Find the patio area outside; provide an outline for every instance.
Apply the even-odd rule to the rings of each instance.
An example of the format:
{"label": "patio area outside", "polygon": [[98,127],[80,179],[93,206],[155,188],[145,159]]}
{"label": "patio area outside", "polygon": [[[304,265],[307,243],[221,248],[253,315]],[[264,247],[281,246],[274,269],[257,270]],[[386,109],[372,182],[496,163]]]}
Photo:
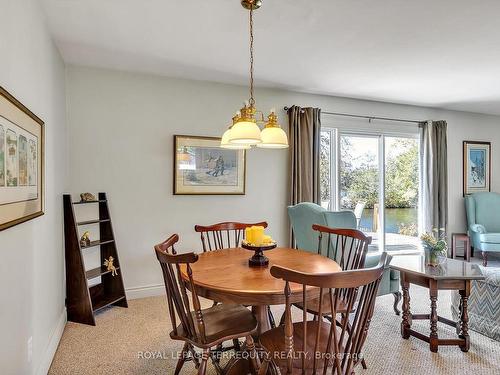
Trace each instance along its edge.
{"label": "patio area outside", "polygon": [[[385,213],[385,251],[392,253],[405,254],[418,252],[422,251],[421,241],[418,236],[417,224],[418,222],[418,212],[417,208],[386,208]],[[364,209],[363,211],[358,229],[364,232],[373,238],[372,244],[370,246],[370,251],[381,251],[380,246],[380,233],[378,230],[377,217],[378,213],[376,209]]]}

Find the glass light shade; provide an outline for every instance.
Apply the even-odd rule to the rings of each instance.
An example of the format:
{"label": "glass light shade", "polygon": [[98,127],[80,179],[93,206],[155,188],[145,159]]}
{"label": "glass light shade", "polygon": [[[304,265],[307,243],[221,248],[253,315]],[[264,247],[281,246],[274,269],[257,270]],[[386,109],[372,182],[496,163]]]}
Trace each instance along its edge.
{"label": "glass light shade", "polygon": [[258,144],[257,147],[264,148],[287,148],[289,147],[288,143],[288,139],[286,134],[283,129],[277,126],[270,126],[272,127],[267,127],[263,129],[261,133],[261,137],[262,143]]}
{"label": "glass light shade", "polygon": [[231,127],[224,132],[224,133],[221,139],[221,143],[220,146],[221,148],[232,149],[249,149],[251,145],[241,144],[233,144],[229,143],[229,139],[231,134]]}
{"label": "glass light shade", "polygon": [[251,121],[239,121],[232,126],[231,131],[229,137],[229,143],[233,144],[256,145],[262,142],[261,137],[261,133],[260,129],[256,123]]}

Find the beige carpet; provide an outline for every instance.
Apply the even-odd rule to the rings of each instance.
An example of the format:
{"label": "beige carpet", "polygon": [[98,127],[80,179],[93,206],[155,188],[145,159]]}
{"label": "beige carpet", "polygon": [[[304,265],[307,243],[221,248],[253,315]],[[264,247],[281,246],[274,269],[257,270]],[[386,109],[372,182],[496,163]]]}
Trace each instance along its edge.
{"label": "beige carpet", "polygon": [[[48,374],[54,375],[103,374],[172,374],[176,363],[171,354],[181,349],[183,343],[171,341],[168,337],[170,328],[165,297],[154,297],[129,301],[129,309],[115,307],[106,310],[97,315],[97,326],[93,327],[74,323],[68,323]],[[500,343],[471,331],[471,350],[467,353],[462,353],[458,347],[440,347],[438,353],[431,353],[427,344],[415,338],[403,340],[400,335],[400,318],[393,313],[392,306],[393,299],[390,295],[377,298],[376,311],[370,329],[364,353],[368,366],[368,370],[357,369],[357,374],[410,374],[414,375],[447,374],[500,374]],[[427,290],[412,286],[411,292],[413,313],[426,313],[429,309]],[[450,317],[450,292],[440,292],[438,306],[440,315]],[[439,324],[439,335],[453,337],[455,331],[450,327]],[[412,325],[424,333],[428,333],[428,323],[419,320]],[[188,361],[183,368],[185,374],[196,374],[193,363]],[[276,307],[275,316],[279,319],[281,311]],[[210,364],[208,373],[215,374],[215,370]]]}

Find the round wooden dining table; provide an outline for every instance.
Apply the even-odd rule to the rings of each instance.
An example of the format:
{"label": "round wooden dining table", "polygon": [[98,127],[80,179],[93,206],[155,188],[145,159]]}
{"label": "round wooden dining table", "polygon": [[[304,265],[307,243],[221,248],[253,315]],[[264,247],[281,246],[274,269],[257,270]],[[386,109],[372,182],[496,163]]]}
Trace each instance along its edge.
{"label": "round wooden dining table", "polygon": [[[274,278],[270,273],[271,266],[276,265],[307,273],[332,273],[341,271],[340,266],[334,261],[324,256],[309,252],[290,248],[278,248],[264,252],[269,259],[269,265],[265,267],[249,267],[248,260],[254,253],[239,247],[201,253],[197,262],[191,264],[192,272],[197,294],[208,299],[220,302],[241,304],[251,306],[259,324],[257,334],[267,331],[272,327],[267,313],[267,306],[285,304],[284,290],[285,284],[283,280]],[[290,299],[291,303],[302,301],[302,285],[290,283],[291,292]],[[312,286],[308,292],[308,298],[316,298],[319,294],[319,289]],[[188,280],[186,267],[181,267],[181,275],[184,280]]]}

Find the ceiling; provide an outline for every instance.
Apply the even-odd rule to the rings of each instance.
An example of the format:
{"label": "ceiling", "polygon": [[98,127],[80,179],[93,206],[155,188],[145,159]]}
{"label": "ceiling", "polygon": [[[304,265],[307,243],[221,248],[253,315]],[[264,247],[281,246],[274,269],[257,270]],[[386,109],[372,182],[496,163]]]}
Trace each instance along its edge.
{"label": "ceiling", "polygon": [[[388,0],[264,0],[262,8],[255,13],[255,72],[257,86],[285,88],[298,91],[462,110],[500,115],[500,2],[496,0],[422,0],[416,1]],[[248,74],[248,14],[236,0],[41,0],[47,15],[49,26],[64,59],[68,63],[204,80],[246,84]]]}

